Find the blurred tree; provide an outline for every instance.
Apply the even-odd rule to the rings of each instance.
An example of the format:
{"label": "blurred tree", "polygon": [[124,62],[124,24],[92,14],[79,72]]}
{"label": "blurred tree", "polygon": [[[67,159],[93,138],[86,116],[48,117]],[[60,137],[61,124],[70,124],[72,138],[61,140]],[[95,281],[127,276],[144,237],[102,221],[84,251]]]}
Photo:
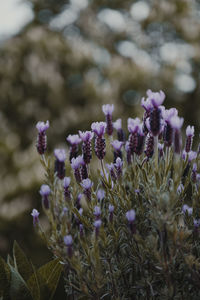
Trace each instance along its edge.
{"label": "blurred tree", "polygon": [[[127,0],[113,0],[107,1],[101,0],[73,0],[69,1],[59,0],[27,0],[32,6],[34,13],[34,19],[16,36],[5,41],[0,48],[0,134],[1,138],[0,149],[1,160],[0,165],[1,170],[0,181],[1,194],[0,199],[1,206],[0,217],[1,226],[0,231],[0,252],[5,253],[12,244],[13,237],[17,235],[16,230],[20,229],[20,233],[27,242],[27,247],[34,249],[34,243],[30,237],[30,220],[24,216],[24,212],[29,215],[32,207],[40,207],[40,199],[38,191],[43,176],[39,164],[39,158],[34,147],[36,136],[35,125],[37,121],[49,119],[51,127],[48,131],[48,141],[50,149],[65,142],[65,137],[70,133],[75,133],[79,129],[86,129],[93,120],[101,120],[102,116],[97,107],[104,103],[116,103],[115,117],[134,116],[140,112],[140,100],[149,87],[154,91],[162,89],[167,95],[166,106],[176,106],[189,124],[199,127],[198,118],[200,111],[199,97],[200,51],[200,5],[198,1],[192,0],[133,1]],[[13,219],[16,224],[23,224],[23,227],[13,226]]]}

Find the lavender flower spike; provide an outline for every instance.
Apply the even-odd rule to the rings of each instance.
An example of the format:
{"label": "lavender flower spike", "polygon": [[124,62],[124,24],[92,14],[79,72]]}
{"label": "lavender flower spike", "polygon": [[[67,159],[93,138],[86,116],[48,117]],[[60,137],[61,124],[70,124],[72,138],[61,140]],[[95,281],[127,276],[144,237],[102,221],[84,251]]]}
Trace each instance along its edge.
{"label": "lavender flower spike", "polygon": [[70,192],[69,187],[71,180],[71,178],[69,177],[64,177],[63,183],[64,193],[65,199],[70,199],[71,195]]}
{"label": "lavender flower spike", "polygon": [[73,253],[72,247],[73,241],[72,237],[71,235],[68,235],[64,236],[64,242],[67,247],[67,253],[70,258],[72,257]]}
{"label": "lavender flower spike", "polygon": [[122,128],[122,121],[121,119],[117,119],[113,124],[113,129],[114,127],[117,131],[117,137],[119,141],[125,142],[125,133],[123,129]]}
{"label": "lavender flower spike", "polygon": [[106,124],[105,122],[96,122],[92,123],[91,127],[93,131],[97,136],[95,140],[95,153],[100,160],[104,160],[103,159],[106,153],[105,150],[106,145],[105,142],[105,138],[104,140],[103,136],[105,132]]}
{"label": "lavender flower spike", "polygon": [[83,187],[84,191],[83,193],[85,194],[89,201],[90,199],[91,201],[91,189],[93,185],[92,181],[88,178],[83,180],[82,179],[81,186]]}
{"label": "lavender flower spike", "polygon": [[33,225],[36,226],[39,221],[39,214],[40,214],[37,209],[33,209],[31,214],[33,218]]}
{"label": "lavender flower spike", "polygon": [[185,215],[186,213],[187,212],[189,216],[192,215],[193,211],[193,208],[188,206],[187,204],[184,204],[182,208],[182,211]]}
{"label": "lavender flower spike", "polygon": [[103,189],[99,189],[97,192],[97,198],[99,202],[103,200],[105,197],[105,191]]}
{"label": "lavender flower spike", "polygon": [[101,214],[101,210],[99,206],[95,206],[94,209],[94,215],[96,218],[97,221],[99,219]]}
{"label": "lavender flower spike", "polygon": [[39,192],[42,197],[43,203],[45,209],[49,209],[49,199],[48,195],[49,196],[51,192],[51,190],[49,186],[44,184],[45,185],[42,185]]}
{"label": "lavender flower spike", "polygon": [[113,205],[109,204],[109,209],[108,207],[109,211],[109,221],[112,222],[113,221],[113,217],[114,207]]}
{"label": "lavender flower spike", "polygon": [[118,157],[122,158],[122,154],[121,149],[124,143],[117,140],[115,140],[110,144],[113,146],[114,150],[114,162],[116,162],[117,157]]}
{"label": "lavender flower spike", "polygon": [[86,131],[86,132],[79,131],[79,133],[80,137],[83,142],[82,148],[83,158],[86,164],[89,164],[92,157],[91,142],[92,139],[94,135],[94,133],[90,131]]}
{"label": "lavender flower spike", "polygon": [[179,116],[173,116],[170,120],[170,124],[174,130],[174,151],[177,155],[178,154],[181,152],[182,141],[181,137],[180,130],[183,124],[184,119],[182,118],[177,117]]}
{"label": "lavender flower spike", "polygon": [[74,171],[74,175],[77,182],[80,183],[81,181],[81,179],[80,166],[84,164],[84,162],[83,157],[79,155],[78,157],[74,158],[73,157],[71,163],[71,167],[72,167]]}
{"label": "lavender flower spike", "polygon": [[49,127],[49,121],[46,121],[46,123],[39,121],[36,125],[36,127],[38,131],[37,145],[36,145],[38,153],[41,155],[43,155],[45,152],[47,148],[47,142],[46,131]]}
{"label": "lavender flower spike", "polygon": [[136,210],[132,209],[126,212],[126,219],[128,220],[129,226],[130,229],[133,234],[136,232],[136,227],[134,223],[135,219],[135,211]]}
{"label": "lavender flower spike", "polygon": [[74,134],[76,135],[69,135],[66,140],[70,143],[71,147],[70,148],[70,153],[69,158],[71,163],[72,158],[76,158],[78,154],[78,145],[81,141],[81,140],[78,134]]}
{"label": "lavender flower spike", "polygon": [[65,176],[65,167],[66,153],[64,149],[55,149],[54,152],[55,158],[56,156],[55,167],[55,172],[56,172],[59,179],[63,179]]}
{"label": "lavender flower spike", "polygon": [[101,219],[97,219],[99,220],[95,220],[94,224],[93,222],[95,228],[95,232],[96,238],[97,238],[99,234],[99,230],[102,224],[102,223]]}
{"label": "lavender flower spike", "polygon": [[106,117],[106,121],[107,125],[106,130],[108,135],[112,135],[113,131],[112,115],[114,109],[114,105],[113,104],[111,105],[107,104],[102,106],[102,110]]}
{"label": "lavender flower spike", "polygon": [[187,126],[186,131],[186,137],[187,135],[185,146],[185,151],[188,152],[191,150],[192,146],[193,139],[194,135],[194,126]]}
{"label": "lavender flower spike", "polygon": [[164,103],[165,95],[163,91],[157,92],[153,92],[149,89],[148,91],[147,89],[147,94],[148,98],[146,99],[149,99],[154,107],[158,107],[158,106],[162,105],[163,101]]}
{"label": "lavender flower spike", "polygon": [[116,163],[114,164],[116,171],[118,180],[121,176],[122,174],[123,161],[122,163],[122,161],[120,157],[119,156],[116,160]]}

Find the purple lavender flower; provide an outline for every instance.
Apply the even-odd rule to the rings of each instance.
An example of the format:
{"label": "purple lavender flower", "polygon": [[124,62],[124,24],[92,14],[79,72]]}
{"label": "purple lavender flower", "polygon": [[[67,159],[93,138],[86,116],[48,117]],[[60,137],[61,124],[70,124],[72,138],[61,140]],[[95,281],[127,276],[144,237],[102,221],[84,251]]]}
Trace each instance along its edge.
{"label": "purple lavender flower", "polygon": [[85,160],[81,167],[81,178],[83,179],[87,179],[88,177],[88,171],[87,166],[85,162]]}
{"label": "purple lavender flower", "polygon": [[179,194],[179,195],[183,192],[184,188],[183,184],[181,183],[180,183],[177,189],[177,194]]}
{"label": "purple lavender flower", "polygon": [[119,140],[115,140],[110,144],[113,146],[114,150],[114,162],[116,162],[117,157],[118,157],[122,158],[122,154],[121,149],[123,145],[123,142],[117,141]]}
{"label": "purple lavender flower", "polygon": [[102,138],[105,133],[106,125],[106,123],[104,122],[93,122],[91,126],[92,131],[97,135],[97,136]]}
{"label": "purple lavender flower", "polygon": [[113,163],[109,164],[106,164],[107,169],[108,169],[112,180],[115,181],[116,181],[117,177],[116,173],[115,172],[115,167]]}
{"label": "purple lavender flower", "polygon": [[144,135],[146,136],[147,135],[149,131],[146,125],[146,121],[150,116],[150,112],[153,107],[152,103],[151,103],[150,99],[147,98],[146,102],[144,96],[141,101],[141,106],[145,109],[142,121],[143,121],[143,127],[142,127]]}
{"label": "purple lavender flower", "polygon": [[188,206],[187,204],[184,204],[182,208],[182,211],[185,215],[186,213],[187,212],[189,216],[192,215],[193,211],[193,208]]}
{"label": "purple lavender flower", "polygon": [[74,158],[73,157],[71,163],[71,167],[72,167],[74,171],[74,175],[77,182],[80,183],[82,179],[81,178],[80,168],[84,163],[83,157],[79,155],[78,157]]}
{"label": "purple lavender flower", "polygon": [[79,224],[79,231],[80,237],[83,237],[84,233],[84,229],[83,224]]}
{"label": "purple lavender flower", "polygon": [[65,236],[64,237],[64,242],[67,247],[67,253],[69,257],[70,258],[71,258],[73,254],[72,243],[73,245],[73,240],[71,235],[67,235]]}
{"label": "purple lavender flower", "polygon": [[106,124],[105,122],[95,122],[91,124],[92,131],[96,134],[95,143],[95,153],[100,160],[104,160],[103,159],[106,153],[105,150],[106,145],[105,142],[105,138],[104,140],[103,136],[105,132]]}
{"label": "purple lavender flower", "polygon": [[188,153],[184,150],[182,154],[182,157],[185,161],[188,156],[188,160],[189,164],[192,160],[196,159],[197,155],[197,152],[193,151],[189,151]]}
{"label": "purple lavender flower", "polygon": [[122,172],[123,163],[120,157],[119,156],[116,160],[116,163],[114,164],[115,170],[116,168],[117,177],[119,180],[120,176],[121,178]]}
{"label": "purple lavender flower", "polygon": [[117,119],[113,124],[113,129],[114,127],[117,131],[117,137],[119,141],[125,142],[125,133],[123,129],[122,128],[122,121],[121,119]]}
{"label": "purple lavender flower", "polygon": [[197,164],[195,163],[194,162],[192,170],[191,179],[193,183],[196,183],[197,179]]}
{"label": "purple lavender flower", "polygon": [[43,204],[45,209],[49,209],[50,204],[49,203],[49,196],[51,192],[51,190],[49,186],[44,184],[41,187],[39,192],[42,197]]}
{"label": "purple lavender flower", "polygon": [[164,147],[164,144],[158,143],[159,154],[159,158],[163,157],[164,153],[163,151]]}
{"label": "purple lavender flower", "polygon": [[43,155],[45,152],[47,148],[47,142],[46,131],[49,127],[49,121],[46,121],[46,123],[39,121],[36,125],[37,131],[38,129],[37,145],[36,145],[38,153],[41,155]]}
{"label": "purple lavender flower", "polygon": [[148,134],[147,136],[145,148],[145,151],[144,151],[148,159],[152,157],[154,152],[154,137],[152,135]]}
{"label": "purple lavender flower", "polygon": [[105,191],[103,189],[99,189],[97,192],[97,198],[100,203],[105,197]]}
{"label": "purple lavender flower", "polygon": [[151,103],[154,107],[158,107],[158,106],[162,105],[163,101],[164,103],[165,95],[163,91],[157,92],[153,92],[149,89],[148,91],[147,89],[147,94],[148,98],[146,99],[148,99],[152,102]]}
{"label": "purple lavender flower", "polygon": [[81,199],[83,198],[83,194],[81,193],[79,193],[77,197],[76,204],[77,209],[79,210],[81,207]]}
{"label": "purple lavender flower", "polygon": [[94,209],[94,215],[96,218],[97,221],[99,219],[101,214],[101,210],[99,206],[95,206]]}
{"label": "purple lavender flower", "polygon": [[130,165],[131,163],[131,156],[132,158],[130,146],[128,140],[125,145],[126,154],[127,164]]}
{"label": "purple lavender flower", "polygon": [[197,229],[200,225],[200,219],[194,219],[193,222],[195,229]]}
{"label": "purple lavender flower", "polygon": [[134,223],[135,219],[135,211],[136,210],[132,209],[126,212],[126,219],[128,220],[129,226],[130,229],[133,234],[136,232],[136,228]]}
{"label": "purple lavender flower", "polygon": [[89,201],[90,199],[91,201],[91,189],[93,185],[92,181],[88,178],[83,180],[82,179],[81,186],[83,187],[84,191],[83,193],[85,194]]}
{"label": "purple lavender flower", "polygon": [[135,220],[135,210],[133,209],[130,210],[126,212],[126,217],[129,223],[133,223]]}
{"label": "purple lavender flower", "polygon": [[180,130],[183,124],[183,118],[179,118],[178,116],[174,116],[170,118],[170,124],[174,130],[174,152],[178,154],[181,152],[182,141],[181,137]]}
{"label": "purple lavender flower", "polygon": [[93,224],[94,224],[95,229],[95,233],[96,237],[97,238],[99,234],[99,230],[102,224],[102,223],[101,219],[97,219],[99,220],[95,220]]}
{"label": "purple lavender flower", "polygon": [[128,131],[130,132],[129,139],[129,145],[131,154],[136,153],[138,149],[138,133],[139,129],[141,132],[141,126],[142,126],[139,118],[131,119],[133,118],[128,118]]}
{"label": "purple lavender flower", "polygon": [[170,123],[170,119],[174,116],[177,116],[178,112],[175,108],[172,108],[168,110],[166,109],[162,111],[162,115],[164,120],[164,122],[163,139],[166,146],[169,147],[172,145],[173,139],[173,129]]}
{"label": "purple lavender flower", "polygon": [[112,224],[113,219],[114,207],[113,205],[109,204],[109,208],[108,206],[109,212],[109,220]]}
{"label": "purple lavender flower", "polygon": [[102,106],[102,110],[106,117],[106,123],[107,125],[106,130],[108,135],[112,135],[113,131],[112,115],[114,109],[114,105],[113,104],[111,105],[107,104]]}
{"label": "purple lavender flower", "polygon": [[90,131],[86,131],[86,132],[79,131],[79,133],[80,137],[83,142],[82,147],[83,158],[86,164],[89,164],[92,157],[91,150],[91,141],[94,135],[94,133]]}
{"label": "purple lavender flower", "polygon": [[69,135],[66,139],[70,144],[71,145],[70,149],[70,153],[69,158],[71,163],[72,158],[76,158],[78,154],[78,146],[81,141],[81,139],[78,134],[74,134],[76,135]]}
{"label": "purple lavender flower", "polygon": [[31,214],[33,218],[33,225],[36,226],[38,224],[39,220],[39,214],[40,214],[37,209],[33,209]]}
{"label": "purple lavender flower", "polygon": [[194,126],[187,126],[186,131],[186,138],[187,136],[185,146],[185,151],[187,152],[191,151],[192,145],[194,134]]}
{"label": "purple lavender flower", "polygon": [[65,176],[65,167],[66,153],[64,149],[55,149],[54,152],[55,158],[56,156],[55,165],[55,171],[57,174],[58,178],[62,180]]}
{"label": "purple lavender flower", "polygon": [[70,199],[71,198],[71,194],[69,189],[70,181],[71,183],[71,178],[69,177],[64,177],[63,184],[64,189],[64,193],[65,199]]}
{"label": "purple lavender flower", "polygon": [[[74,215],[74,216],[78,225],[80,224],[80,220],[78,216],[75,214]],[[83,213],[83,209],[81,206],[78,211],[80,215],[81,217]]]}

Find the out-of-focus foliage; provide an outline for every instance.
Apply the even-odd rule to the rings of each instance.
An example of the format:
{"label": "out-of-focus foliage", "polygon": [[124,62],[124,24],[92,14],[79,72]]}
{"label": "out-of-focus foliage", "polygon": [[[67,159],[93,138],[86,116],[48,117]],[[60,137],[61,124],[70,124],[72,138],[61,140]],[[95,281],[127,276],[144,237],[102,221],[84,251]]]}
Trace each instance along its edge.
{"label": "out-of-focus foliage", "polygon": [[[25,237],[31,243],[28,218],[22,219],[23,212],[29,213],[31,207],[39,199],[37,191],[42,174],[35,148],[35,123],[39,120],[49,120],[52,127],[49,143],[50,148],[60,141],[64,141],[65,137],[69,132],[74,133],[78,128],[86,129],[91,121],[99,118],[99,108],[101,103],[111,102],[115,103],[119,114],[134,116],[139,110],[136,105],[147,88],[154,90],[167,90],[168,98],[168,105],[176,103],[176,107],[183,108],[182,113],[189,123],[199,126],[198,117],[200,108],[199,101],[199,73],[200,33],[199,2],[190,0],[136,1],[123,0],[101,1],[73,0],[69,1],[55,0],[35,0],[27,2],[32,4],[35,16],[32,22],[23,29],[21,33],[1,44],[0,53],[0,165],[0,187],[1,191],[0,200],[1,209],[0,214],[1,230],[0,239],[0,251],[7,251],[9,244],[8,239],[12,240],[16,232],[14,228],[21,230],[21,236]],[[8,227],[10,220],[17,226]]]}
{"label": "out-of-focus foliage", "polygon": [[36,269],[33,265],[27,258],[17,243],[15,241],[13,248],[13,260],[9,255],[7,259],[7,264],[0,256],[0,295],[1,299],[6,300],[43,300],[52,299],[56,289],[63,268],[58,259],[53,260],[38,269]]}

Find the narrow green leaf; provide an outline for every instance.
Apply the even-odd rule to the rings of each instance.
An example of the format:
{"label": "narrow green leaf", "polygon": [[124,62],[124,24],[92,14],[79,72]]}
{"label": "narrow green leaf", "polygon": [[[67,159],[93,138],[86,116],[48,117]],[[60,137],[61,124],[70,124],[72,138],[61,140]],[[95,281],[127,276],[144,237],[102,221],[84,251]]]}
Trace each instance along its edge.
{"label": "narrow green leaf", "polygon": [[42,299],[40,297],[40,283],[39,285],[40,278],[38,278],[38,276],[37,271],[36,271],[34,266],[32,264],[33,273],[27,282],[27,285],[31,293],[34,300],[38,300]]}
{"label": "narrow green leaf", "polygon": [[1,299],[8,300],[10,300],[9,295],[8,293],[10,284],[11,274],[9,267],[4,260],[0,257],[0,296],[4,298]]}
{"label": "narrow green leaf", "polygon": [[25,281],[27,281],[33,273],[33,270],[31,265],[26,256],[19,246],[15,240],[13,248],[13,253],[14,261],[18,271]]}
{"label": "narrow green leaf", "polygon": [[29,290],[24,280],[14,267],[10,266],[11,273],[11,277],[9,293],[11,300],[33,300],[33,299]]}

